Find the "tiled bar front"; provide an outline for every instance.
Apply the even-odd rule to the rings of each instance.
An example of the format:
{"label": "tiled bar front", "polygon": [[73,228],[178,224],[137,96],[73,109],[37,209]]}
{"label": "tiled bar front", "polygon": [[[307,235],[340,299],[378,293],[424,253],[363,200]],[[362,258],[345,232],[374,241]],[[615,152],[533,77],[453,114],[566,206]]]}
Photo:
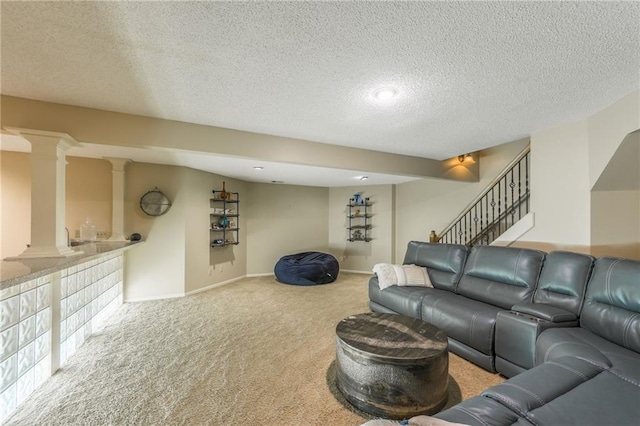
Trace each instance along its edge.
{"label": "tiled bar front", "polygon": [[122,303],[122,254],[94,260],[63,270],[61,274],[60,343],[60,364],[64,363],[84,342],[86,337],[95,331],[99,331],[107,317],[113,313]]}
{"label": "tiled bar front", "polygon": [[122,305],[123,283],[123,253],[118,251],[0,290],[0,422],[7,418],[28,396],[52,374],[81,346],[90,334],[100,330],[106,318]]}
{"label": "tiled bar front", "polygon": [[4,419],[38,386],[51,375],[51,322],[52,310],[50,305],[51,295],[51,276],[44,276],[9,288],[0,292],[0,422]]}

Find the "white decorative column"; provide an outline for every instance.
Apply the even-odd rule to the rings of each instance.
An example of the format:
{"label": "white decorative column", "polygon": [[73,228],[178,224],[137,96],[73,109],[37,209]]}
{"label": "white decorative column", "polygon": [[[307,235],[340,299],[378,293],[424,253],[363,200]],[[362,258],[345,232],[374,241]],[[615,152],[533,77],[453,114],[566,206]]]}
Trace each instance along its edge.
{"label": "white decorative column", "polygon": [[62,133],[42,131],[29,129],[6,128],[11,132],[27,139],[31,144],[31,244],[17,259],[25,258],[64,257],[82,254],[67,247],[67,235],[65,229],[65,185],[66,151],[75,146],[79,145],[71,136]]}
{"label": "white decorative column", "polygon": [[112,233],[109,239],[111,241],[125,241],[124,230],[124,210],[125,188],[125,170],[126,164],[131,160],[123,158],[119,158],[105,157],[105,159],[111,162],[112,166]]}

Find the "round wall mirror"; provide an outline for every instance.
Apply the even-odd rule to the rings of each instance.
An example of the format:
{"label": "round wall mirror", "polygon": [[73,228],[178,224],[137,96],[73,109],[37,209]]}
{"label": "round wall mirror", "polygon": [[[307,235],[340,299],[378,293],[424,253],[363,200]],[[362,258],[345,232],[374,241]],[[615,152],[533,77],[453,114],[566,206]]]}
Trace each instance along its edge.
{"label": "round wall mirror", "polygon": [[141,197],[140,202],[140,207],[144,213],[150,216],[159,216],[164,214],[170,209],[171,203],[167,197],[157,188],[147,192]]}

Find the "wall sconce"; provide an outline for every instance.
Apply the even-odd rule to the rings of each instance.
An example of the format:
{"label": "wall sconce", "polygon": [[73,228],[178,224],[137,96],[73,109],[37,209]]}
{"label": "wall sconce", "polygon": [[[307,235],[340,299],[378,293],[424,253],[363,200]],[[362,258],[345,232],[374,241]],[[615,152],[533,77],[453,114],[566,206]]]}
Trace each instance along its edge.
{"label": "wall sconce", "polygon": [[466,154],[460,155],[457,157],[459,162],[462,164],[475,164],[475,161],[473,157],[470,153],[468,153]]}

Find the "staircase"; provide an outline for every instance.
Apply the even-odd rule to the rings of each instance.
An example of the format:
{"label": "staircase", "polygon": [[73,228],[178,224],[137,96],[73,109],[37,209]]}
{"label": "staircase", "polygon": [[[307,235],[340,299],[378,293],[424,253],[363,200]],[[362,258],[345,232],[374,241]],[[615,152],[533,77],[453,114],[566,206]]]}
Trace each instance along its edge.
{"label": "staircase", "polygon": [[530,147],[528,145],[503,171],[500,175],[493,180],[484,191],[469,204],[441,233],[432,237],[432,242],[471,245],[489,245],[514,224],[524,217],[529,211],[530,188],[529,188]]}

